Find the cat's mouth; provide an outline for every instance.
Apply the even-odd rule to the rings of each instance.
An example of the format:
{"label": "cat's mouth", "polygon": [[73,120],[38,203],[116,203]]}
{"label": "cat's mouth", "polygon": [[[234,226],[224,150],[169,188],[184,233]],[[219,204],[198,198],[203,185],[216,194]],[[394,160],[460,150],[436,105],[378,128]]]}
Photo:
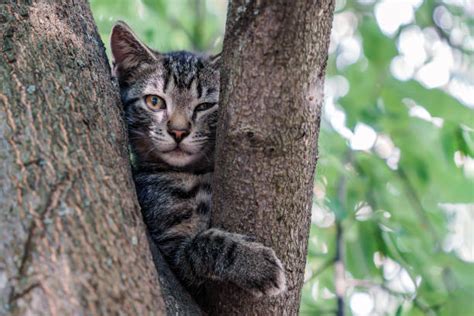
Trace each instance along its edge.
{"label": "cat's mouth", "polygon": [[163,151],[163,153],[167,154],[184,155],[191,155],[193,154],[183,149],[178,145],[174,148],[174,149],[166,151]]}
{"label": "cat's mouth", "polygon": [[189,152],[188,150],[181,148],[184,146],[176,145],[173,149],[165,151],[161,151],[160,157],[167,163],[173,166],[179,167],[183,167],[192,163],[200,156],[195,153]]}

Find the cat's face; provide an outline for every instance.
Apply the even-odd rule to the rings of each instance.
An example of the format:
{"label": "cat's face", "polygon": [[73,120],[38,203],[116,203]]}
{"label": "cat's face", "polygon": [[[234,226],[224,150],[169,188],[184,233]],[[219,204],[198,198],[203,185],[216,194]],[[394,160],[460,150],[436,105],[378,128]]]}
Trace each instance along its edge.
{"label": "cat's face", "polygon": [[161,54],[153,51],[140,42],[125,24],[119,22],[112,31],[111,44],[115,65],[114,69],[119,81],[132,148],[139,162],[149,164],[164,164],[174,168],[202,168],[213,163],[213,159],[219,90],[219,79],[218,58],[202,56],[187,52],[180,52]]}

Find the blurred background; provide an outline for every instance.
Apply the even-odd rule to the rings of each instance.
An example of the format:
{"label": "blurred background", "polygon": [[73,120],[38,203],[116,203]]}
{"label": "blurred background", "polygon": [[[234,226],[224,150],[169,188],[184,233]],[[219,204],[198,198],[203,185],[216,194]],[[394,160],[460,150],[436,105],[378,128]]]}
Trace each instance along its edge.
{"label": "blurred background", "polygon": [[[338,300],[349,315],[474,315],[474,0],[337,0],[326,80],[324,111],[319,142],[320,154],[316,175],[308,258],[300,315],[336,315],[339,311]],[[164,51],[181,49],[218,52],[222,46],[227,4],[226,0],[90,0],[92,9],[102,37],[107,47],[110,30],[116,19],[124,20],[153,48]]]}

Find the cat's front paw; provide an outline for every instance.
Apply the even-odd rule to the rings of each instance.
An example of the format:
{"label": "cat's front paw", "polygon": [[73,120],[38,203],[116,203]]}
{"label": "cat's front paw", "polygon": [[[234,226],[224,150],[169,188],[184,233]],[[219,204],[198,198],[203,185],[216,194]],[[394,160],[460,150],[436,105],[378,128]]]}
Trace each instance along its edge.
{"label": "cat's front paw", "polygon": [[283,266],[281,262],[277,257],[274,251],[270,248],[266,247],[259,243],[253,242],[248,242],[243,245],[245,254],[245,258],[241,264],[240,268],[242,273],[240,278],[235,283],[257,297],[263,296],[275,296],[280,294],[286,290],[286,278]]}

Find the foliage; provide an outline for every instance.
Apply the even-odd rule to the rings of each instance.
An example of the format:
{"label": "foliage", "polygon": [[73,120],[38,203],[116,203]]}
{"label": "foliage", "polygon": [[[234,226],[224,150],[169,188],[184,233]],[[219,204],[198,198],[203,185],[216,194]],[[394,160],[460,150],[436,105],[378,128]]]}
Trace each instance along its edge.
{"label": "foliage", "polygon": [[[473,310],[474,288],[474,249],[472,231],[474,219],[474,159],[474,119],[472,98],[466,98],[465,92],[474,95],[472,71],[473,44],[466,39],[474,33],[473,8],[467,2],[425,0],[380,1],[361,0],[337,2],[326,84],[326,101],[320,137],[320,155],[314,188],[313,217],[309,246],[307,270],[301,309],[301,315],[341,314],[337,307],[336,282],[342,283],[346,294],[338,299],[344,303],[346,313],[357,315],[468,315]],[[91,4],[102,37],[106,40],[114,21],[121,18],[129,23],[151,47],[166,51],[174,49],[219,50],[223,32],[226,6],[225,1],[140,1],[92,0]],[[414,16],[391,31],[382,25],[382,4],[410,5]],[[441,59],[439,66],[450,64],[448,81],[437,83],[422,74],[438,60],[440,51],[446,52],[453,60]],[[411,76],[399,72],[404,69],[398,62],[402,57],[415,64]],[[410,34],[424,43],[420,49],[410,53],[410,48],[417,42],[403,42]],[[462,41],[452,35],[455,31],[464,35]],[[344,269],[342,274],[335,272],[342,262]],[[455,89],[460,86],[465,87],[463,92]]]}
{"label": "foliage", "polygon": [[118,20],[122,20],[128,23],[144,42],[155,49],[162,51],[189,49],[197,51],[220,51],[224,30],[226,2],[217,0],[211,1],[196,1],[180,0],[176,1],[156,0],[90,0],[91,6],[101,36],[105,44],[109,48],[109,37],[112,26]]}

